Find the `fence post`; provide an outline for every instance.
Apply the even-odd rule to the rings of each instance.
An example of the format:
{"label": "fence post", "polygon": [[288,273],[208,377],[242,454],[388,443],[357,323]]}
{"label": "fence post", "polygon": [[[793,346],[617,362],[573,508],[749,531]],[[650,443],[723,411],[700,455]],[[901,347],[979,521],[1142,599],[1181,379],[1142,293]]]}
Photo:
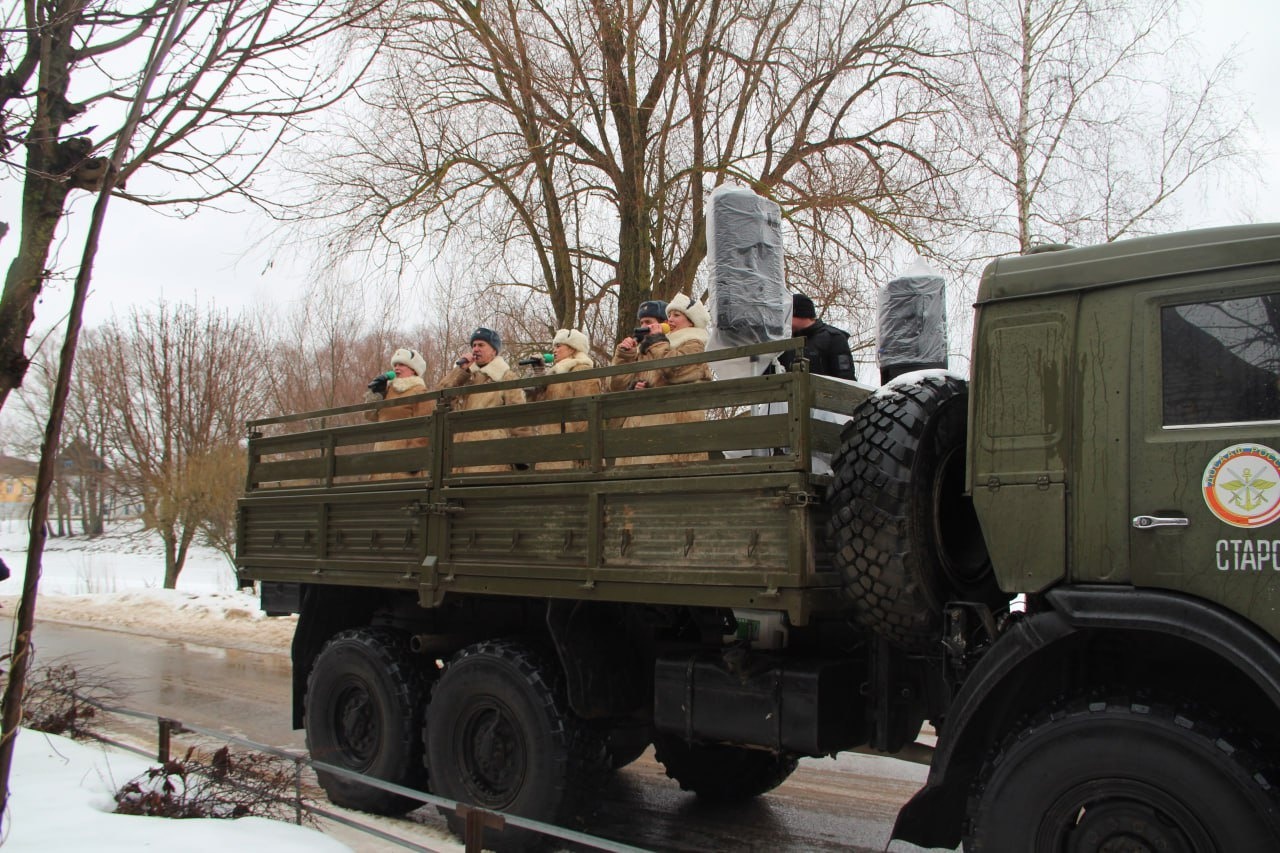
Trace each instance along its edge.
{"label": "fence post", "polygon": [[465,853],[482,853],[484,832],[486,828],[500,830],[506,825],[503,815],[459,803],[456,808],[456,812],[464,821],[464,832],[463,836]]}
{"label": "fence post", "polygon": [[294,760],[295,774],[294,782],[295,786],[295,823],[302,826],[303,820],[303,808],[301,790],[302,758],[295,756]]}
{"label": "fence post", "polygon": [[162,764],[167,764],[170,758],[171,733],[173,724],[171,720],[163,718],[158,718],[158,739],[157,760]]}

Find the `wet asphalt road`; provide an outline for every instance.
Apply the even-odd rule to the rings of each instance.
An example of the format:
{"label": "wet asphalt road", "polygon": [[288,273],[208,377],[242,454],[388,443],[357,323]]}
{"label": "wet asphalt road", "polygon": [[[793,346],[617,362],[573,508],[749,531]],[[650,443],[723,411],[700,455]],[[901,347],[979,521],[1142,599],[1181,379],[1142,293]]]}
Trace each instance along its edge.
{"label": "wet asphalt road", "polygon": [[[617,774],[601,792],[601,811],[584,831],[654,851],[885,851],[896,810],[916,791],[926,775],[926,768],[891,759],[847,754],[834,759],[805,759],[791,778],[772,793],[747,804],[713,807],[701,804],[666,777],[650,752]],[[234,733],[256,741],[296,750],[304,749],[303,733],[289,729],[290,686],[288,656],[219,648],[46,622],[38,625],[35,637],[37,659],[46,663],[63,658],[116,684],[123,706]],[[432,809],[424,808],[408,816],[425,830],[440,833],[444,822]],[[132,735],[155,738],[146,725],[129,726]],[[395,849],[372,841],[368,846],[356,840],[361,851]],[[896,842],[887,848],[896,853],[920,849]],[[0,624],[9,628],[8,613]]]}
{"label": "wet asphalt road", "polygon": [[[87,677],[107,679],[120,694],[120,706],[221,730],[263,743],[299,750],[305,749],[302,732],[290,730],[290,662],[286,655],[252,652],[39,621],[33,638],[37,665],[68,661]],[[10,614],[5,612],[2,622],[9,637]]]}

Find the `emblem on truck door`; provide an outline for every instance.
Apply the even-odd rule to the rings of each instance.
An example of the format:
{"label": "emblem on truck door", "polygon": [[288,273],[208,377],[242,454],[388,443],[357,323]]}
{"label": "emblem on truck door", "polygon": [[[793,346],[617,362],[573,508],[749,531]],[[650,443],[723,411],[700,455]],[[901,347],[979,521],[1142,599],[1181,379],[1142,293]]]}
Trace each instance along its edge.
{"label": "emblem on truck door", "polygon": [[1202,481],[1203,494],[1209,510],[1221,520],[1233,526],[1243,528],[1258,528],[1268,525],[1280,517],[1280,453],[1269,447],[1257,444],[1237,444],[1222,450],[1211,459],[1205,469]]}

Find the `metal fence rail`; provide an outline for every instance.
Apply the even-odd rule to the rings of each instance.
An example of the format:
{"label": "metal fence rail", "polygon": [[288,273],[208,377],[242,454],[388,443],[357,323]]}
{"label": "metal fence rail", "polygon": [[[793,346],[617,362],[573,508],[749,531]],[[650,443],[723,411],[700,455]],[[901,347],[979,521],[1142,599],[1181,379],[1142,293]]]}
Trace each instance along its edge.
{"label": "metal fence rail", "polygon": [[[197,734],[292,762],[294,769],[294,803],[295,823],[302,825],[304,814],[310,814],[339,823],[409,850],[433,853],[431,849],[317,805],[302,794],[302,768],[317,769],[454,813],[461,819],[465,827],[463,841],[467,853],[481,853],[485,829],[499,830],[508,825],[608,853],[648,853],[645,849],[527,818],[479,808],[371,777],[337,766],[313,760],[307,755],[256,742],[224,731],[128,708],[110,705],[77,695],[73,699],[107,713],[153,722],[157,727],[157,747],[153,758],[162,764],[169,761],[173,736],[186,733]],[[145,757],[153,757],[152,752],[96,733],[87,733],[94,739]]]}

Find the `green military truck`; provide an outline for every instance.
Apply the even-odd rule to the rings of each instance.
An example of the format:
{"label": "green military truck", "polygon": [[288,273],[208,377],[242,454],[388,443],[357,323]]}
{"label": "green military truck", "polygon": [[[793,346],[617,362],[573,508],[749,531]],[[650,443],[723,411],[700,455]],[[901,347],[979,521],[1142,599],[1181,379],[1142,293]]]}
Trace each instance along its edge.
{"label": "green military truck", "polygon": [[[251,423],[247,493],[239,507],[237,564],[243,581],[261,581],[266,609],[300,613],[293,646],[295,719],[316,759],[492,810],[561,823],[585,813],[601,775],[636,758],[650,742],[669,776],[704,799],[756,797],[784,781],[800,758],[860,749],[917,757],[925,721],[938,732],[926,785],[900,812],[893,836],[925,846],[991,850],[1280,850],[1280,591],[1280,473],[1280,224],[1196,231],[1085,248],[1056,247],[990,264],[977,293],[970,383],[942,371],[914,373],[878,389],[793,371],[465,412],[454,405],[463,389],[438,392],[435,415],[381,423],[358,421],[359,406]],[[337,803],[387,814],[415,807],[415,801],[322,773],[327,794]],[[706,360],[768,359],[791,341],[707,354]],[[706,421],[663,425],[644,415],[706,410]],[[490,844],[513,849],[531,840],[509,828]],[[465,440],[497,426],[520,437]],[[395,447],[395,440],[426,437],[425,447]],[[676,450],[687,458],[659,464],[652,457]],[[562,380],[537,376],[514,384],[533,386]]]}

